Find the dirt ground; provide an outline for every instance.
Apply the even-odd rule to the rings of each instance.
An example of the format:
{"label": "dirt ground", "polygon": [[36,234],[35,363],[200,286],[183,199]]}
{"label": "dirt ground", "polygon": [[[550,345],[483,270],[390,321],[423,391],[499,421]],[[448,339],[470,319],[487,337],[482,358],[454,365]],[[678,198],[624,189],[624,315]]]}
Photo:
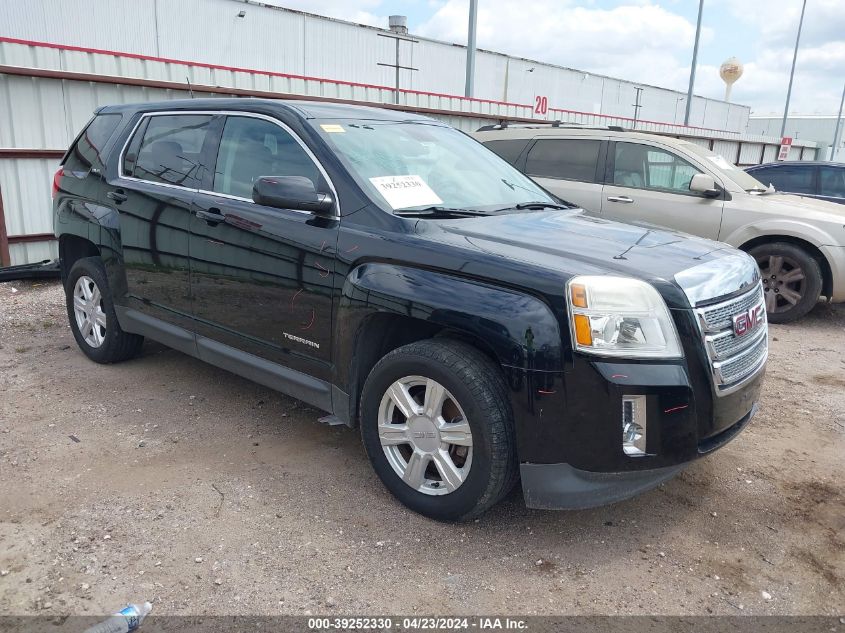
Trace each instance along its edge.
{"label": "dirt ground", "polygon": [[771,327],[771,354],[761,413],[735,441],[657,489],[627,502],[588,511],[552,512],[526,510],[519,489],[476,523],[441,525],[407,511],[386,492],[368,464],[357,431],[319,424],[317,410],[149,341],[139,359],[112,367],[93,364],[78,350],[68,328],[61,287],[55,283],[0,283],[0,614],[97,614],[111,612],[129,602],[153,601],[155,614],[761,614],[842,615],[845,609],[845,310],[822,305],[797,325]]}

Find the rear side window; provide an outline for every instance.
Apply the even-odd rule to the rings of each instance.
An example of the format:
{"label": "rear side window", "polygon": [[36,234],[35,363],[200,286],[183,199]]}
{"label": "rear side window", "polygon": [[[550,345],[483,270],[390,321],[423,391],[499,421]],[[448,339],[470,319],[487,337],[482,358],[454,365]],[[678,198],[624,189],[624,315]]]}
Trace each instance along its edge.
{"label": "rear side window", "polygon": [[763,173],[757,172],[753,174],[758,180],[762,179],[765,184],[772,183],[776,189],[784,192],[814,194],[816,193],[814,178],[815,167],[811,166],[804,167],[798,166],[783,166],[763,171]]}
{"label": "rear side window", "polygon": [[839,168],[822,166],[820,169],[820,194],[825,196],[845,198],[845,169]]}
{"label": "rear side window", "polygon": [[201,155],[212,117],[208,115],[160,115],[147,117],[145,122],[138,128],[127,149],[122,168],[123,175],[149,181],[177,185],[192,188],[198,187],[202,177],[202,167]]}
{"label": "rear side window", "polygon": [[309,178],[318,189],[320,181],[320,174],[316,165],[298,142],[284,128],[265,120],[249,117],[232,116],[226,120],[220,144],[215,170],[213,190],[220,193],[251,199],[254,182],[263,176],[303,176]]}
{"label": "rear side window", "polygon": [[512,165],[515,165],[518,158],[528,143],[528,139],[509,139],[507,140],[497,140],[484,142],[484,145]]}
{"label": "rear side window", "polygon": [[75,172],[89,172],[92,168],[102,170],[104,166],[103,150],[116,129],[121,119],[121,114],[99,114],[89,124],[68,153],[63,164],[66,171]]}
{"label": "rear side window", "polygon": [[526,163],[526,173],[534,176],[574,180],[586,182],[595,182],[596,170],[601,141],[588,140],[542,139],[536,142],[529,152]]}

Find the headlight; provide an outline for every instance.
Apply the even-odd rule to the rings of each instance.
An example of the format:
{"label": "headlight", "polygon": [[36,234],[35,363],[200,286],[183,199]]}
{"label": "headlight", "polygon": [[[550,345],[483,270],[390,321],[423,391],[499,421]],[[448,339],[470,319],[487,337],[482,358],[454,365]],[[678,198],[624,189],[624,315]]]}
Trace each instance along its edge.
{"label": "headlight", "polygon": [[681,358],[683,354],[675,327],[666,304],[655,288],[646,282],[632,278],[608,276],[579,276],[568,281],[567,292],[573,341],[577,350],[598,355],[631,358]]}

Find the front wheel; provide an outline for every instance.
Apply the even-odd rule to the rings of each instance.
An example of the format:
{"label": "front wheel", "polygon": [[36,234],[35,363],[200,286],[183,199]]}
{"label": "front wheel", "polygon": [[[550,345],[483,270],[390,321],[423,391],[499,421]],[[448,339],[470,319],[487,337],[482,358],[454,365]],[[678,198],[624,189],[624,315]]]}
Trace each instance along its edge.
{"label": "front wheel", "polygon": [[400,501],[413,510],[431,518],[450,521],[467,520],[483,513],[510,491],[517,478],[517,463],[512,415],[503,376],[491,360],[472,346],[452,340],[427,340],[403,346],[384,357],[373,369],[366,381],[362,395],[360,417],[363,442],[374,469],[385,485]]}
{"label": "front wheel", "polygon": [[756,259],[762,277],[767,315],[768,320],[773,323],[785,323],[794,321],[806,315],[817,303],[822,289],[822,274],[818,261],[800,247],[789,243],[777,242],[755,246],[748,253]]}

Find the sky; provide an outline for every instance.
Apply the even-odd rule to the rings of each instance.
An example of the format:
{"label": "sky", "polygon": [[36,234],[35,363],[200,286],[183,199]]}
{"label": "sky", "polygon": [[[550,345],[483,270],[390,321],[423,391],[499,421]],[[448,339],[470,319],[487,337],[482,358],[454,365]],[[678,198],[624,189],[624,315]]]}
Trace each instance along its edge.
{"label": "sky", "polygon": [[[479,0],[477,44],[480,48],[687,92],[699,0],[527,0]],[[724,85],[718,73],[721,62],[735,56],[744,64],[744,74],[734,86],[731,101],[750,106],[753,114],[782,114],[802,0],[705,0],[695,90],[698,95],[720,99],[724,97]],[[845,81],[845,8],[843,0],[808,0],[789,113],[836,114]],[[407,15],[410,33],[465,45],[469,0],[264,0],[269,3],[369,25],[386,27],[389,14]]]}

